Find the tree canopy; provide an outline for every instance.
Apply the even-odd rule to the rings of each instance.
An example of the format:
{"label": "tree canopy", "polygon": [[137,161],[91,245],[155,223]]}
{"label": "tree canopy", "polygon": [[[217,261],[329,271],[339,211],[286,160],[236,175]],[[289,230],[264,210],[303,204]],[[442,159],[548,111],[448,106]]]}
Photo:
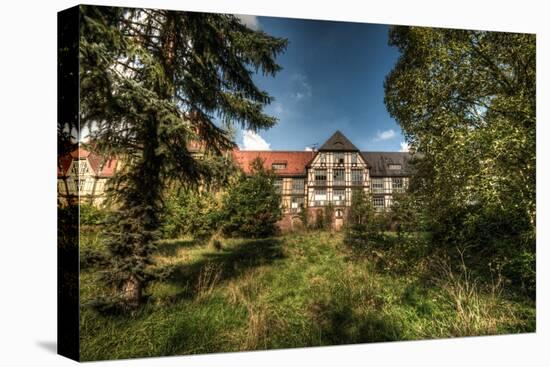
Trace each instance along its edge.
{"label": "tree canopy", "polygon": [[[263,107],[272,101],[272,97],[255,85],[252,77],[255,71],[274,76],[281,68],[274,58],[286,48],[287,41],[246,27],[236,16],[150,9],[81,6],[80,39],[80,116],[83,126],[89,127],[94,148],[108,156],[115,154],[124,161],[124,167],[117,176],[117,186],[125,189],[115,191],[119,209],[110,232],[109,247],[113,256],[113,270],[107,278],[119,286],[127,303],[134,305],[138,303],[146,276],[145,268],[150,258],[159,225],[162,190],[170,180],[176,179],[186,186],[206,182],[216,174],[206,156],[219,155],[233,147],[228,128],[236,123],[245,128],[255,130],[274,126],[276,119],[263,113]],[[201,159],[195,158],[190,148],[195,143],[205,152]]]}
{"label": "tree canopy", "polygon": [[[524,254],[534,254],[536,202],[535,186],[536,182],[536,43],[534,34],[523,34],[398,26],[390,29],[389,44],[398,48],[400,54],[397,64],[385,80],[385,102],[390,113],[399,123],[413,151],[424,153],[417,166],[417,174],[411,183],[411,189],[421,196],[430,216],[434,240],[444,243],[475,247],[490,259],[497,252],[502,258],[521,257],[518,253],[510,254],[509,249],[515,249]],[[533,260],[528,267],[535,267]]]}
{"label": "tree canopy", "polygon": [[256,158],[251,164],[251,174],[248,175],[243,173],[231,184],[223,201],[222,230],[226,235],[254,238],[271,236],[277,232],[276,222],[282,218],[281,197],[274,185],[275,176],[273,172],[265,170],[261,158]]}

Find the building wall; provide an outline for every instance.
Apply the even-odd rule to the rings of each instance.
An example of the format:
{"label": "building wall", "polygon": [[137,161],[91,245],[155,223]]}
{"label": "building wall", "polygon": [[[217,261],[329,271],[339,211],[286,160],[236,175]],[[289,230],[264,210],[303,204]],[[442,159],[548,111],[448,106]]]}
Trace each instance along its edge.
{"label": "building wall", "polygon": [[72,163],[65,176],[58,177],[58,197],[62,204],[74,203],[79,202],[99,206],[103,205],[106,197],[105,192],[109,184],[109,177],[103,177],[95,175],[87,158],[75,158]]}
{"label": "building wall", "polygon": [[[307,168],[304,186],[304,207],[308,213],[309,223],[314,222],[318,212],[323,212],[330,201],[335,212],[333,224],[335,229],[340,229],[343,225],[349,209],[353,190],[362,189],[368,194],[372,195],[372,199],[378,211],[388,211],[391,207],[394,192],[403,192],[408,185],[409,177],[371,177],[366,163],[360,154],[353,152],[347,152],[343,153],[344,162],[340,164],[336,162],[337,152],[319,152]],[[284,216],[280,223],[280,229],[285,230],[295,229],[296,214],[290,211],[292,197],[291,193],[292,183],[292,178],[282,178],[282,201]],[[363,170],[363,181],[359,185],[352,178],[352,170]],[[334,181],[334,173],[336,169],[344,169],[344,183]],[[316,170],[326,170],[326,182],[320,182],[315,180]],[[344,200],[339,200],[334,195],[337,190],[344,190]],[[316,195],[316,190],[324,190],[325,196]],[[372,187],[373,179],[376,184],[381,182],[381,187]],[[338,219],[336,213],[340,214]],[[352,158],[356,153],[356,158]]]}

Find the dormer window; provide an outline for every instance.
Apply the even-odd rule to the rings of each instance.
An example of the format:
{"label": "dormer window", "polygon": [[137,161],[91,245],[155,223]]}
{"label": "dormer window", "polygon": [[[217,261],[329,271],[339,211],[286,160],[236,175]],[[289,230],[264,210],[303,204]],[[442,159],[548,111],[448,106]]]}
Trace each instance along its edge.
{"label": "dormer window", "polygon": [[75,159],[72,166],[71,171],[72,175],[77,176],[79,176],[84,175],[88,173],[88,167],[85,159]]}
{"label": "dormer window", "polygon": [[401,170],[402,167],[401,164],[389,164],[388,167],[389,170]]}
{"label": "dormer window", "polygon": [[285,162],[279,162],[277,163],[273,163],[272,165],[272,169],[275,170],[279,170],[286,169],[287,165]]}

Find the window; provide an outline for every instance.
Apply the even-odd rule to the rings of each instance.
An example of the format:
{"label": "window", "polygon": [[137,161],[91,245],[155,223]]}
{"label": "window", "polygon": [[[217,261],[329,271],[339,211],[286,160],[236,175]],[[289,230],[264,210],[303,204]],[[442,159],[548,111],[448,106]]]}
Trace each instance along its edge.
{"label": "window", "polygon": [[83,187],[85,182],[85,179],[81,179],[75,178],[74,181],[75,186],[78,192],[82,192],[83,191]]}
{"label": "window", "polygon": [[98,195],[102,194],[104,190],[104,186],[105,180],[101,179],[100,179],[96,181],[95,194]]}
{"label": "window", "polygon": [[281,178],[276,178],[274,184],[275,188],[277,193],[282,193],[283,183],[283,179]]}
{"label": "window", "polygon": [[388,166],[389,170],[401,170],[401,164],[389,164]]}
{"label": "window", "polygon": [[291,212],[293,213],[297,213],[302,211],[304,206],[304,197],[293,197],[291,201]]}
{"label": "window", "polygon": [[341,209],[336,209],[335,212],[335,217],[338,218],[343,218],[343,210]]}
{"label": "window", "polygon": [[392,190],[396,192],[403,192],[404,190],[403,183],[403,179],[401,178],[392,178]]}
{"label": "window", "polygon": [[74,160],[71,169],[71,175],[77,176],[79,172],[79,162],[78,160]]}
{"label": "window", "polygon": [[344,153],[340,153],[334,153],[334,163],[338,165],[343,165],[344,163]]}
{"label": "window", "polygon": [[378,197],[373,197],[373,205],[376,210],[383,210],[384,208],[384,197],[382,196]]}
{"label": "window", "polygon": [[333,201],[335,205],[345,205],[345,189],[334,189],[333,192]]}
{"label": "window", "polygon": [[324,206],[327,199],[326,190],[327,189],[318,189],[314,190],[314,205],[317,206]]}
{"label": "window", "polygon": [[82,175],[89,173],[88,166],[85,159],[75,159],[71,168],[71,175],[75,176]]}
{"label": "window", "polygon": [[321,153],[320,156],[319,161],[322,166],[324,166],[326,163],[326,155],[323,153]]}
{"label": "window", "polygon": [[334,169],[333,172],[333,178],[334,180],[333,185],[345,185],[345,170],[343,169]]}
{"label": "window", "polygon": [[315,185],[322,186],[322,185],[326,185],[326,179],[327,175],[326,173],[326,169],[315,169],[314,173],[315,175]]}
{"label": "window", "polygon": [[352,185],[357,186],[362,186],[363,184],[363,170],[357,169],[355,169],[351,171],[352,179]]}
{"label": "window", "polygon": [[85,195],[89,195],[92,193],[93,185],[93,179],[91,178],[86,178],[88,179],[83,179],[84,185],[82,185],[82,193]]}
{"label": "window", "polygon": [[57,187],[59,195],[60,194],[66,194],[65,185],[64,181],[62,179],[58,179],[58,183]]}
{"label": "window", "polygon": [[373,178],[372,181],[372,187],[373,193],[382,193],[384,192],[384,188],[383,179],[381,178]]}
{"label": "window", "polygon": [[67,179],[68,193],[68,194],[73,195],[77,194],[77,184],[78,180],[77,179],[73,180],[71,179]]}
{"label": "window", "polygon": [[351,164],[353,165],[357,165],[358,162],[358,158],[357,153],[352,153],[351,156]]}
{"label": "window", "polygon": [[304,179],[300,178],[296,178],[292,179],[292,194],[299,194],[303,195],[304,193]]}
{"label": "window", "polygon": [[273,163],[272,165],[272,169],[275,170],[281,170],[286,168],[287,164],[285,163]]}

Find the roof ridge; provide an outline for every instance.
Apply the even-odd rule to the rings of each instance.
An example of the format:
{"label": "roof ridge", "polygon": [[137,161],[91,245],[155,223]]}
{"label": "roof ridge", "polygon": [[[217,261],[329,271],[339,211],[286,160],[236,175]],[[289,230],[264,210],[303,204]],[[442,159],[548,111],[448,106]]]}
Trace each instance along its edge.
{"label": "roof ridge", "polygon": [[360,151],[340,130],[336,130],[332,135],[319,149],[319,151]]}

